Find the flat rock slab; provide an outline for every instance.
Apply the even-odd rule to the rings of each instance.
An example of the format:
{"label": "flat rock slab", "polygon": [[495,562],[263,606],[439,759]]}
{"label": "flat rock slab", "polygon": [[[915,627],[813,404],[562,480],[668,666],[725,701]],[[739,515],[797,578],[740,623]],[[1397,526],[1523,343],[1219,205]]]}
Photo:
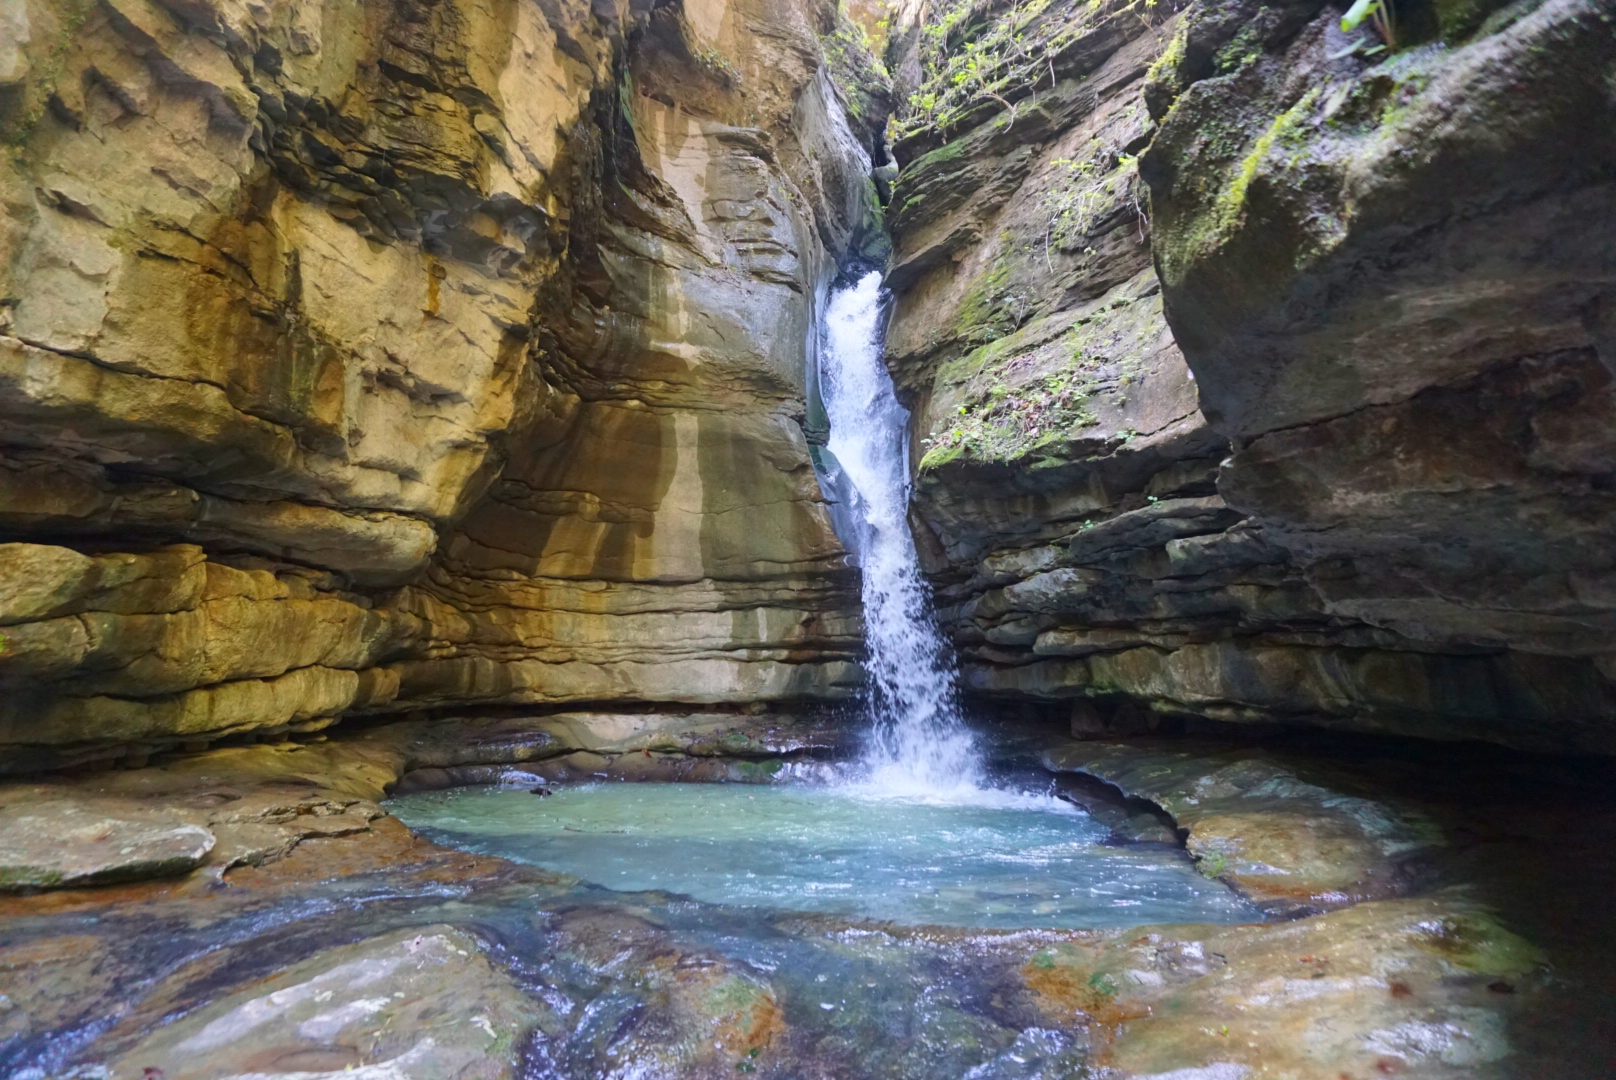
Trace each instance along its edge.
{"label": "flat rock slab", "polygon": [[111,1064],[111,1077],[163,1076],[164,1080],[227,1080],[250,1077],[351,1077],[363,1080],[502,1080],[515,1075],[522,1042],[539,1019],[539,1006],[524,995],[508,975],[491,965],[476,938],[446,925],[415,930],[398,931],[323,952],[271,978],[212,1003],[153,1033]]}
{"label": "flat rock slab", "polygon": [[1127,795],[1156,803],[1189,833],[1185,844],[1204,874],[1228,882],[1271,911],[1322,910],[1401,895],[1407,887],[1407,864],[1421,852],[1440,843],[1440,833],[1430,821],[1388,804],[1335,789],[1323,768],[1302,770],[1262,751],[1169,749],[1121,744],[1076,741],[1045,751],[1041,760],[1050,771],[1082,773],[1113,785]]}
{"label": "flat rock slab", "polygon": [[97,885],[185,874],[206,860],[215,843],[215,835],[207,828],[176,815],[120,800],[50,798],[40,789],[9,788],[0,810],[0,891],[14,892]]}
{"label": "flat rock slab", "polygon": [[1409,1080],[1474,1080],[1521,1075],[1509,1069],[1511,1030],[1530,1015],[1547,978],[1538,950],[1502,926],[1487,910],[1456,896],[1370,902],[1349,909],[1279,924],[1224,927],[1161,926],[1051,945],[1034,953],[1022,969],[1023,978],[1053,1019],[1078,1011],[1095,1018],[1102,1040],[1091,1061],[1117,1080],[1327,1080],[1394,1075]]}

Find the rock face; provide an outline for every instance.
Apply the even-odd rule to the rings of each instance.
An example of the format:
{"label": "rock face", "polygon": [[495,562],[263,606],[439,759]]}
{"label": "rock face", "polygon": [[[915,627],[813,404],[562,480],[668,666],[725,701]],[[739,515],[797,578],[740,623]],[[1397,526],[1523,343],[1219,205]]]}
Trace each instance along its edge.
{"label": "rock face", "polygon": [[12,745],[7,768],[18,771],[104,755],[108,746],[147,747],[178,739],[193,742],[253,730],[317,730],[348,708],[388,700],[396,693],[397,677],[375,666],[419,635],[419,622],[410,616],[373,607],[365,597],[330,588],[332,575],[286,567],[279,575],[264,569],[244,570],[211,561],[195,545],[177,545],[142,554],[85,555],[57,545],[0,545],[0,665],[9,689],[0,711],[0,740]]}
{"label": "rock face", "polygon": [[1404,17],[1396,51],[1372,50],[1369,27],[1344,35],[1333,6],[1207,0],[1164,15],[1129,4],[953,5],[894,35],[893,70],[909,74],[892,205],[896,301],[887,359],[914,410],[917,527],[974,691],[1082,701],[1074,719],[1087,731],[1140,731],[1177,716],[1492,740],[1544,750],[1616,750],[1608,576],[1612,461],[1609,302],[1616,258],[1597,222],[1611,218],[1616,41],[1601,3],[1435,5]]}
{"label": "rock face", "polygon": [[892,227],[890,364],[914,412],[915,526],[974,692],[1077,703],[1074,721],[1087,732],[1144,730],[1189,718],[1492,740],[1543,750],[1616,750],[1613,463],[1616,261],[1604,232],[1616,176],[1609,6],[1593,0],[1405,4],[1390,50],[1320,0],[891,4],[759,0],[535,4],[357,0],[4,0],[0,29],[0,771],[30,771],[245,735],[316,731],[343,716],[491,706],[600,709],[809,703],[847,697],[860,681],[857,593],[810,464],[816,314],[841,263],[886,259],[882,200]]}
{"label": "rock face", "polygon": [[283,0],[270,4],[6,0],[0,38],[0,507],[1,743],[13,771],[252,731],[310,730],[346,713],[468,702],[715,702],[839,697],[859,681],[856,595],[812,473],[802,422],[816,306],[839,259],[880,239],[864,119],[855,132],[820,43],[837,19],[823,3],[495,4]]}

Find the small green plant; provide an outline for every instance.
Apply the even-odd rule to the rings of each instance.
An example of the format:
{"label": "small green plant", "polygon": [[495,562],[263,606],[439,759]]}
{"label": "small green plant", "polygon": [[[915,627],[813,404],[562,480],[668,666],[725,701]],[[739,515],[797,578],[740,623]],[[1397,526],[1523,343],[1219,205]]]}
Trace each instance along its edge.
{"label": "small green plant", "polygon": [[898,139],[929,129],[945,132],[985,103],[996,103],[1003,111],[996,123],[1013,127],[1018,111],[1058,83],[1056,62],[1070,45],[1108,20],[1135,17],[1154,27],[1160,19],[1159,0],[1092,0],[1079,4],[1054,4],[1049,0],[935,0],[922,32],[920,52],[922,79],[893,130]]}
{"label": "small green plant", "polygon": [[1214,851],[1204,855],[1197,861],[1197,869],[1201,874],[1209,879],[1215,879],[1225,872],[1227,868],[1227,858],[1223,853]]}
{"label": "small green plant", "polygon": [[999,383],[990,388],[984,399],[975,405],[961,404],[956,412],[960,419],[942,434],[930,440],[920,464],[922,470],[933,468],[967,453],[978,460],[1012,460],[1045,442],[1075,437],[1078,432],[1097,423],[1087,404],[1094,388],[1091,375],[1084,371],[1064,370],[1014,389]]}
{"label": "small green plant", "polygon": [[1091,244],[1078,249],[1078,243],[1115,209],[1121,206],[1131,206],[1140,224],[1142,241],[1144,216],[1137,171],[1137,159],[1132,155],[1117,153],[1103,146],[1098,146],[1082,160],[1065,158],[1055,159],[1050,163],[1063,171],[1042,197],[1039,207],[1047,217],[1044,235],[1044,258],[1049,263],[1051,250],[1081,250],[1086,256],[1096,253]]}
{"label": "small green plant", "polygon": [[1395,14],[1392,0],[1357,0],[1343,16],[1340,25],[1343,33],[1351,33],[1368,20],[1383,42],[1382,48],[1397,48]]}
{"label": "small green plant", "polygon": [[699,65],[732,87],[739,87],[741,83],[741,73],[723,54],[712,48],[703,48],[693,51],[693,57]]}
{"label": "small green plant", "polygon": [[821,47],[832,79],[853,119],[864,121],[873,94],[883,95],[890,91],[890,76],[880,58],[885,46],[873,39],[863,24],[849,16],[845,10],[839,10],[835,29],[820,37]]}

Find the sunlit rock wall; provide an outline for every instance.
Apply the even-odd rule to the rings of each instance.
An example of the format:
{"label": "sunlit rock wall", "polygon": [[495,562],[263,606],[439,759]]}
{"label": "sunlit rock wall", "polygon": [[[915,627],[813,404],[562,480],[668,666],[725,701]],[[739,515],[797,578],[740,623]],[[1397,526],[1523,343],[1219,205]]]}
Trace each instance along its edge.
{"label": "sunlit rock wall", "polygon": [[851,131],[821,57],[814,29],[795,6],[758,1],[688,7],[684,21],[670,9],[653,15],[623,77],[627,93],[603,133],[601,200],[579,216],[578,231],[590,230],[590,255],[576,262],[576,286],[545,323],[547,398],[499,481],[446,541],[438,563],[404,603],[433,627],[425,658],[401,665],[403,695],[419,702],[629,700],[709,702],[825,697],[848,693],[859,681],[856,591],[813,475],[804,434],[807,357],[815,342],[816,306],[835,267],[834,257],[878,237],[868,152]]}
{"label": "sunlit rock wall", "polygon": [[865,142],[852,134],[821,54],[836,13],[818,3],[464,3],[0,0],[0,540],[0,741],[11,769],[208,740],[229,733],[319,727],[346,713],[468,701],[726,701],[839,695],[855,682],[856,604],[808,460],[801,421],[815,300],[842,254],[877,229]]}
{"label": "sunlit rock wall", "polygon": [[1601,222],[1612,219],[1612,32],[1608,4],[1439,5],[1403,22],[1404,48],[1389,58],[1339,30],[1340,10],[1318,3],[1053,3],[966,3],[900,11],[890,61],[904,95],[892,205],[897,299],[887,358],[914,409],[915,524],[974,691],[1075,702],[1074,722],[1090,730],[1146,730],[1186,717],[1496,740],[1543,749],[1616,749],[1616,703],[1607,674],[1615,636],[1601,582],[1610,572],[1611,378],[1600,358],[1616,252]]}

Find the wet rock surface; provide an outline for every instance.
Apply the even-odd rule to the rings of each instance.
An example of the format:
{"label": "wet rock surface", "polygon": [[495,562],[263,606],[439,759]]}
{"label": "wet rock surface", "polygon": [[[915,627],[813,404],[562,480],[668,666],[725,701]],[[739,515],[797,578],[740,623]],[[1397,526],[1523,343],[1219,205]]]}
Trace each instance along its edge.
{"label": "wet rock surface", "polygon": [[1130,939],[1058,944],[1033,954],[1022,972],[1048,1008],[1090,1011],[1111,1031],[1093,1059],[1128,1077],[1172,1075],[1302,1077],[1325,1075],[1370,1076],[1387,1073],[1441,1078],[1509,1075],[1509,1028],[1546,976],[1538,953],[1485,912],[1451,899],[1378,902],[1275,927],[1225,929],[1204,934],[1179,928],[1144,928]]}
{"label": "wet rock surface", "polygon": [[166,1077],[199,1078],[354,1073],[384,1076],[498,1080],[515,1076],[516,1048],[535,1026],[541,1008],[508,975],[490,966],[484,945],[465,932],[443,925],[387,934],[352,945],[322,951],[290,969],[189,1014],[130,1048],[109,1065],[110,1075],[143,1076],[156,1069]]}
{"label": "wet rock surface", "polygon": [[1271,753],[1176,745],[1141,746],[1083,741],[1049,749],[1041,756],[1045,767],[1055,772],[1077,772],[1112,785],[1126,796],[1147,801],[1163,809],[1186,834],[1186,845],[1204,874],[1225,880],[1275,912],[1315,911],[1400,895],[1409,889],[1409,868],[1443,840],[1436,824],[1413,808],[1349,793],[1358,782],[1319,764],[1293,761]]}
{"label": "wet rock surface", "polygon": [[757,713],[696,713],[560,713],[540,716],[412,722],[382,726],[362,739],[368,743],[399,747],[406,756],[405,770],[390,791],[400,793],[469,784],[533,781],[632,780],[770,782],[792,763],[845,755],[855,742],[845,728],[826,717]]}
{"label": "wet rock surface", "polygon": [[[213,860],[186,877],[0,897],[0,962],[7,1008],[0,1012],[0,1064],[19,1075],[141,1075],[148,1066],[193,1076],[345,1074],[388,1076],[612,1076],[649,1061],[670,1078],[749,1074],[782,1077],[1074,1077],[1401,1075],[1438,1078],[1602,1077],[1612,1040],[1609,954],[1598,945],[1615,921],[1616,870],[1599,838],[1615,816],[1604,780],[1563,763],[1451,759],[1439,770],[1394,747],[1355,753],[1042,739],[1051,767],[1076,770],[1171,809],[1202,866],[1221,853],[1225,879],[1288,917],[1251,926],[1155,926],[1116,931],[988,931],[895,925],[704,904],[660,893],[610,893],[559,875],[433,846],[364,802],[405,772],[378,728],[357,739],[208,751],[161,766],[102,775],[103,798],[155,797],[199,815],[220,837]],[[232,828],[301,832],[275,856],[223,866]],[[180,1048],[229,1027],[235,1041],[196,1053]],[[1381,876],[1405,865],[1414,842],[1418,872]],[[511,739],[512,717],[483,727]]]}
{"label": "wet rock surface", "polygon": [[761,713],[562,713],[536,716],[478,717],[378,724],[336,740],[268,743],[173,756],[154,767],[0,785],[0,888],[13,891],[58,888],[177,875],[202,867],[216,880],[234,867],[275,861],[306,840],[365,832],[383,812],[376,802],[386,794],[464,785],[610,779],[774,782],[790,774],[789,764],[847,751],[846,733],[826,720]]}
{"label": "wet rock surface", "polygon": [[[1608,755],[1613,743],[1612,283],[1613,41],[1602,0],[1406,4],[1398,49],[1354,42],[1321,0],[897,5],[888,24],[893,95],[843,12],[816,0],[661,3],[0,0],[0,768],[0,911],[0,1071],[20,1077],[686,1077],[1244,1080],[1265,1077],[1607,1080],[1616,1042],[1611,776],[1600,766],[1477,758],[1460,740]],[[893,226],[890,367],[914,411],[915,529],[973,692],[1062,705],[1079,735],[1316,728],[1454,740],[1450,749],[1372,753],[1074,742],[1046,758],[1119,843],[1172,845],[1285,920],[1244,927],[990,934],[723,909],[661,894],[625,894],[432,846],[382,812],[387,791],[503,781],[774,780],[847,746],[809,705],[857,693],[861,639],[853,577],[813,472],[812,326],[841,260],[884,257],[879,191]],[[881,133],[889,100],[901,103],[890,163]]]}

